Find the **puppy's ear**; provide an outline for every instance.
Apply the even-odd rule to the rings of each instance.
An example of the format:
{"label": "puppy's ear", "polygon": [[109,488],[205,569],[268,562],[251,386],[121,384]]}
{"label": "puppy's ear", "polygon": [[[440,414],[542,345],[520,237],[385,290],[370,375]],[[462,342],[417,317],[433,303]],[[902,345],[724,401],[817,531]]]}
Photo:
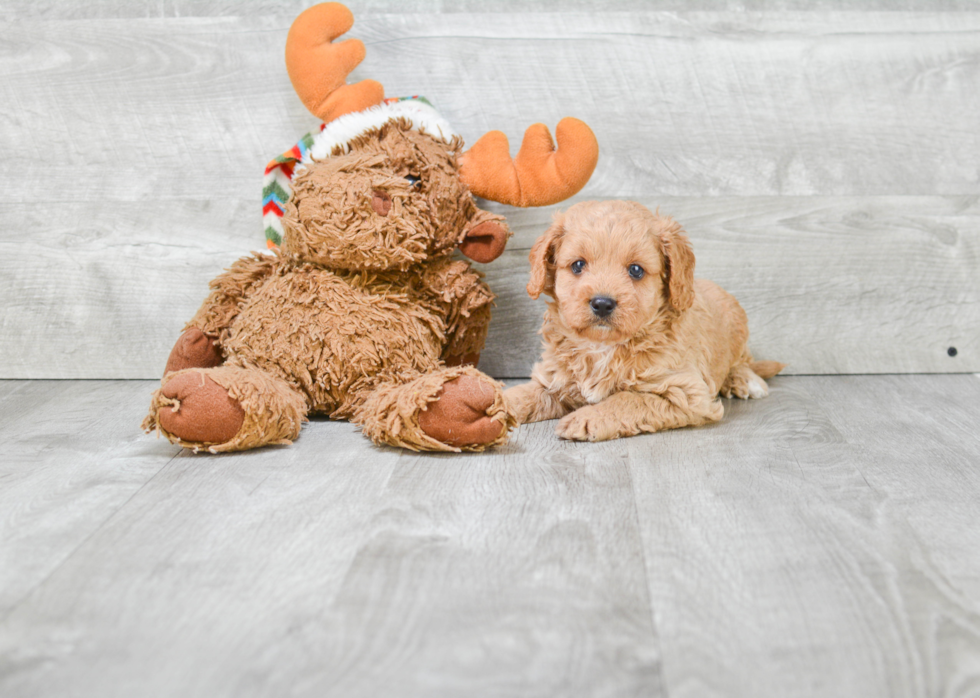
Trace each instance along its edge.
{"label": "puppy's ear", "polygon": [[554,254],[561,239],[565,232],[563,214],[559,213],[554,216],[553,225],[534,243],[529,255],[531,270],[530,280],[526,288],[529,295],[532,299],[537,299],[542,292],[554,295],[555,270],[554,265]]}
{"label": "puppy's ear", "polygon": [[678,223],[668,218],[660,236],[664,259],[663,278],[671,306],[678,311],[688,310],[694,303],[694,276],[695,258],[689,241]]}

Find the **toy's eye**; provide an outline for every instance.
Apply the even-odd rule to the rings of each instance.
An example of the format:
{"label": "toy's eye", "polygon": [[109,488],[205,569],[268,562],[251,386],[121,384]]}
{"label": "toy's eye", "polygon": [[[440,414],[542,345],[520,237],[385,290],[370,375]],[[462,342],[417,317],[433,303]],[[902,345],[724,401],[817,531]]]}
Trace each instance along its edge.
{"label": "toy's eye", "polygon": [[406,175],[405,178],[409,183],[411,185],[417,189],[420,185],[420,178],[413,175]]}
{"label": "toy's eye", "polygon": [[636,280],[642,279],[645,275],[645,271],[640,265],[636,264],[631,264],[628,268],[628,273],[630,277]]}
{"label": "toy's eye", "polygon": [[586,264],[584,260],[580,259],[572,263],[570,267],[572,272],[577,275],[581,273],[584,269]]}

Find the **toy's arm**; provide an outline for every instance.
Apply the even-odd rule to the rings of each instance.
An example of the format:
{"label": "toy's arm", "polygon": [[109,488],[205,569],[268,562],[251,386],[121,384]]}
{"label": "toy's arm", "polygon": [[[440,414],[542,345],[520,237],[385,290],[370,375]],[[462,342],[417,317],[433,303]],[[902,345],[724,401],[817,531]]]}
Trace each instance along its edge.
{"label": "toy's arm", "polygon": [[239,311],[240,304],[253,286],[268,277],[279,263],[279,258],[273,255],[254,253],[250,256],[239,259],[209,283],[211,292],[195,315],[185,326],[185,330],[196,328],[211,336],[218,337],[230,324]]}
{"label": "toy's arm", "polygon": [[474,270],[465,261],[454,261],[447,259],[443,263],[428,269],[423,280],[428,292],[446,309],[446,335],[441,359],[448,365],[476,364],[485,342],[489,325],[492,302],[496,298],[482,278],[482,274]]}
{"label": "toy's arm", "polygon": [[187,323],[182,334],[175,344],[168,359],[164,374],[189,368],[208,368],[220,365],[224,358],[221,349],[222,335],[239,311],[241,303],[252,287],[269,276],[280,262],[278,256],[254,254],[237,261],[228,269],[210,282],[211,292],[193,318]]}

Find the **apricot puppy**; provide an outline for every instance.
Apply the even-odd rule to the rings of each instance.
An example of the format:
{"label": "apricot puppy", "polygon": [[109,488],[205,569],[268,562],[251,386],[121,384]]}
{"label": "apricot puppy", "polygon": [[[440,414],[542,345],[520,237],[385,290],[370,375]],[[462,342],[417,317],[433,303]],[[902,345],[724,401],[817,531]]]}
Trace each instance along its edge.
{"label": "apricot puppy", "polygon": [[773,361],[754,362],[747,348],[747,316],[735,298],[710,281],[693,279],[695,257],[679,224],[632,201],[581,202],[555,217],[553,225],[537,241],[530,252],[531,278],[526,290],[533,299],[544,293],[551,296],[541,333],[544,347],[541,359],[533,368],[531,382],[508,389],[503,398],[520,424],[560,418],[555,432],[564,439],[597,441],[716,421],[723,416],[723,406],[717,395],[760,398],[769,394],[765,379],[778,373],[786,365]]}

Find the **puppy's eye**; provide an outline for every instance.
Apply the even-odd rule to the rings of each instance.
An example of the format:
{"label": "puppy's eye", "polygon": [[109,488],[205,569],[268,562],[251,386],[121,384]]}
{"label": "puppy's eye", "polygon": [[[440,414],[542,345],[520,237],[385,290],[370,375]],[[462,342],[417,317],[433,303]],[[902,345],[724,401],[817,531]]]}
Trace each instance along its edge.
{"label": "puppy's eye", "polygon": [[636,264],[631,264],[628,268],[628,273],[630,277],[636,280],[642,279],[645,275],[645,271],[640,265]]}
{"label": "puppy's eye", "polygon": [[572,272],[577,275],[581,273],[584,269],[586,264],[584,260],[580,259],[572,263],[570,267]]}
{"label": "puppy's eye", "polygon": [[406,175],[405,178],[412,187],[417,188],[420,186],[420,178],[413,175]]}

